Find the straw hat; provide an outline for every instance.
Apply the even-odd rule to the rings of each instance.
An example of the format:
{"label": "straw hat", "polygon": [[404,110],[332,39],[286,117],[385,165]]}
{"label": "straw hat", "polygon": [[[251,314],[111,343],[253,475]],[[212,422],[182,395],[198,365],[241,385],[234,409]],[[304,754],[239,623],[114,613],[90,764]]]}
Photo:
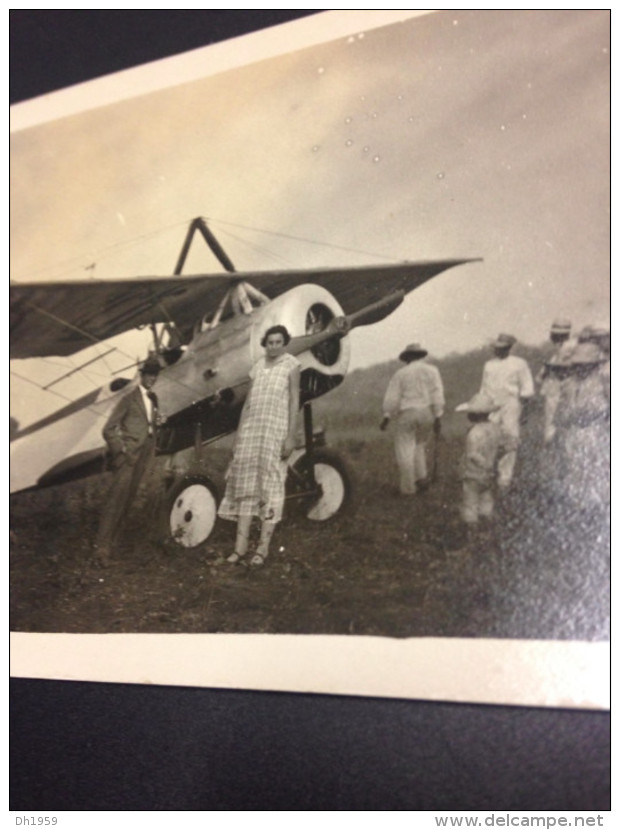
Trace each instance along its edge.
{"label": "straw hat", "polygon": [[571,329],[571,322],[564,318],[557,318],[552,324],[550,330],[552,334],[561,334],[570,335]]}
{"label": "straw hat", "polygon": [[590,340],[593,338],[597,338],[609,336],[610,332],[610,329],[608,325],[604,323],[595,323],[597,324],[586,325],[579,334],[578,338],[579,342],[585,342]]}
{"label": "straw hat", "polygon": [[407,346],[399,355],[399,359],[403,361],[410,356],[418,356],[422,357],[427,355],[428,351],[422,347],[419,343],[412,343]]}
{"label": "straw hat", "polygon": [[596,337],[602,337],[610,335],[610,327],[608,323],[598,321],[590,327],[591,329],[591,336]]}
{"label": "straw hat", "polygon": [[500,333],[492,345],[496,348],[509,348],[513,346],[516,342],[516,338],[509,334]]}
{"label": "straw hat", "polygon": [[491,397],[484,393],[477,393],[468,401],[457,406],[455,411],[460,412],[466,412],[476,414],[489,414],[501,408],[491,399]]}
{"label": "straw hat", "polygon": [[595,343],[589,342],[579,342],[575,348],[571,358],[571,365],[595,365],[604,362],[604,358],[599,348]]}

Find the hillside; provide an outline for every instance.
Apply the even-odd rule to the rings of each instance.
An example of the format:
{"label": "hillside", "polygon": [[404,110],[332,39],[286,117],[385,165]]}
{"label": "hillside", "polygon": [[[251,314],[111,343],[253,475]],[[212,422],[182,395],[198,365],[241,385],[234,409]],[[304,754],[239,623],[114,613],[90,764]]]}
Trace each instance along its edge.
{"label": "hillside", "polygon": [[[389,380],[395,371],[403,365],[398,359],[350,372],[340,386],[314,404],[317,420],[327,428],[338,432],[372,427],[380,422],[382,413],[382,400]],[[468,399],[479,390],[484,362],[490,358],[489,348],[482,348],[462,354],[451,354],[440,360],[431,360],[439,369],[443,380],[446,398],[445,428],[448,432],[461,431],[462,417],[454,414],[455,407]],[[515,348],[514,353],[525,358],[535,376],[541,367],[548,353],[548,347],[519,346]]]}

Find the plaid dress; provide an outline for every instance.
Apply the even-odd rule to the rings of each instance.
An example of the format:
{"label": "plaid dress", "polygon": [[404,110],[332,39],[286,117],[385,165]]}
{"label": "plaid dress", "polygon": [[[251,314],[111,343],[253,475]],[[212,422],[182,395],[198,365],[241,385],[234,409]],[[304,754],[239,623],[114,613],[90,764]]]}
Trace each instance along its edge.
{"label": "plaid dress", "polygon": [[264,358],[259,359],[250,372],[252,383],[251,392],[245,404],[242,424],[238,432],[232,460],[226,475],[226,491],[218,512],[221,518],[235,520],[240,516],[257,516],[261,519],[277,523],[282,517],[287,469],[287,463],[281,459],[282,446],[289,428],[289,375],[300,363],[294,356],[285,353],[270,367]]}

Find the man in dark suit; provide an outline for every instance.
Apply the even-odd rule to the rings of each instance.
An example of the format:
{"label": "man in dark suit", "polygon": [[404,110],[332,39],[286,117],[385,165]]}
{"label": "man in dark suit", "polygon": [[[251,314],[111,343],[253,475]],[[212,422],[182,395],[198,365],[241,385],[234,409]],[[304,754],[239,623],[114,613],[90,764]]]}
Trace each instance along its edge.
{"label": "man in dark suit", "polygon": [[110,564],[111,550],[126,514],[134,498],[144,472],[155,451],[155,434],[158,416],[156,394],[150,390],[157,380],[160,369],[159,361],[151,355],[140,368],[141,381],[138,386],[118,401],[102,432],[110,451],[110,466],[114,474],[108,498],[104,507],[95,544],[96,558],[101,565]]}

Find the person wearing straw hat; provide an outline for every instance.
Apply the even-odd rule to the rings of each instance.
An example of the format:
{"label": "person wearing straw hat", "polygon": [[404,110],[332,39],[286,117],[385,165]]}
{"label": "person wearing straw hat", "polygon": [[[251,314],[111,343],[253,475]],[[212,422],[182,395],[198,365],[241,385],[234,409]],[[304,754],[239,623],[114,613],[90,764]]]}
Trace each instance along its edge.
{"label": "person wearing straw hat", "polygon": [[399,486],[401,495],[414,495],[420,489],[428,487],[428,477],[426,457],[426,445],[432,430],[439,436],[445,403],[443,385],[439,371],[436,367],[423,360],[429,353],[418,343],[411,343],[401,353],[398,358],[405,363],[391,378],[384,396],[383,405],[384,416],[380,426],[384,431],[391,420],[395,420],[394,439],[395,455],[400,477]]}
{"label": "person wearing straw hat", "polygon": [[578,342],[593,342],[598,346],[604,358],[608,359],[610,354],[610,328],[607,322],[598,322],[594,324],[585,326],[580,333],[578,337]]}
{"label": "person wearing straw hat", "polygon": [[540,385],[539,392],[544,401],[544,441],[548,444],[554,439],[556,428],[554,421],[561,394],[562,385],[576,342],[570,338],[571,330],[571,322],[565,319],[556,319],[552,324],[550,331],[550,340],[554,348],[553,352],[537,376],[537,380]]}
{"label": "person wearing straw hat", "polygon": [[610,328],[608,323],[602,322],[598,322],[584,328],[579,335],[578,342],[585,342],[594,343],[599,349],[601,353],[602,361],[598,368],[598,372],[601,376],[609,388],[611,380],[610,359]]}
{"label": "person wearing straw hat", "polygon": [[571,358],[570,374],[563,385],[561,397],[556,416],[562,471],[561,480],[563,491],[579,509],[608,506],[610,502],[610,391],[605,374],[600,371],[606,362],[606,356],[594,342],[583,341],[578,343]]}
{"label": "person wearing straw hat", "polygon": [[498,464],[498,489],[504,493],[509,487],[513,478],[520,436],[520,421],[524,405],[531,399],[534,393],[534,383],[528,364],[523,358],[509,354],[516,340],[511,334],[500,334],[493,343],[494,357],[485,363],[480,391],[488,395],[499,408],[492,414],[491,420],[500,424],[502,435],[502,447]]}
{"label": "person wearing straw hat", "polygon": [[494,508],[494,496],[493,491],[496,475],[496,465],[501,438],[501,433],[499,425],[490,421],[488,416],[500,409],[487,394],[477,393],[467,402],[456,407],[456,412],[466,412],[471,425],[466,438],[464,453],[461,460],[460,476],[462,483],[462,501],[460,510],[461,518],[470,532],[478,529],[480,517],[487,520],[492,517]]}
{"label": "person wearing straw hat", "polygon": [[110,563],[111,550],[129,508],[134,498],[143,475],[155,452],[155,434],[158,421],[157,398],[152,389],[157,380],[161,368],[156,355],[150,355],[140,368],[140,383],[120,398],[104,427],[103,434],[109,450],[110,466],[114,472],[109,494],[102,513],[95,545],[96,558],[99,564],[104,566]]}

